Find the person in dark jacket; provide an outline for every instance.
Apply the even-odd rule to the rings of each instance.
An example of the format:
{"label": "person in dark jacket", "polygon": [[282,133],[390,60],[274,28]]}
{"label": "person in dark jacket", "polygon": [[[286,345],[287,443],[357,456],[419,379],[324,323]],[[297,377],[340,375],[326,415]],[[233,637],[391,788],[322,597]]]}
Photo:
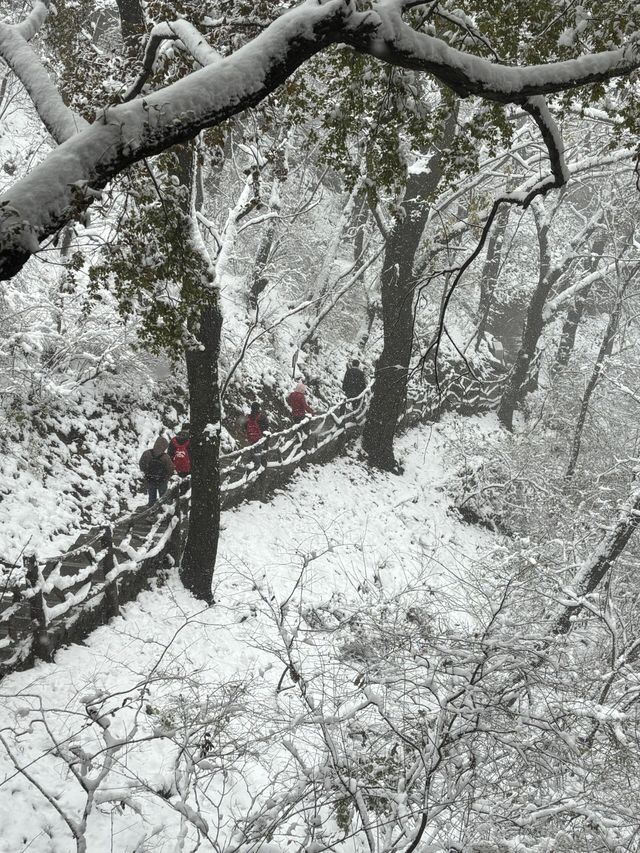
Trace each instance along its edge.
{"label": "person in dark jacket", "polygon": [[359,360],[353,359],[346,370],[342,385],[342,389],[348,399],[352,399],[359,396],[365,389],[367,385],[365,375],[360,366]]}
{"label": "person in dark jacket", "polygon": [[160,436],[156,440],[152,449],[145,450],[140,459],[139,466],[145,476],[144,480],[148,495],[148,505],[152,506],[166,491],[169,479],[175,471],[173,462],[167,453],[168,442],[165,438]]}
{"label": "person in dark jacket", "polygon": [[308,404],[306,399],[307,389],[303,382],[299,380],[293,392],[290,393],[287,398],[287,403],[292,413],[291,417],[294,423],[298,423],[314,413]]}
{"label": "person in dark jacket", "polygon": [[267,416],[262,412],[260,404],[257,400],[251,403],[251,414],[246,418],[245,427],[246,434],[249,444],[254,444],[258,442],[269,429],[269,422]]}
{"label": "person in dark jacket", "polygon": [[177,435],[172,438],[169,444],[168,453],[174,464],[175,470],[180,477],[186,477],[191,471],[190,438],[190,423],[184,423]]}

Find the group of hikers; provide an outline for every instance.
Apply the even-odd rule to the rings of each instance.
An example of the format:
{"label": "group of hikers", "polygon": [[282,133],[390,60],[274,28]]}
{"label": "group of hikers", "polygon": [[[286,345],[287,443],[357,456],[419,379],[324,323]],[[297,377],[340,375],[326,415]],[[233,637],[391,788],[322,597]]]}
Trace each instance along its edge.
{"label": "group of hikers", "polygon": [[148,506],[153,505],[166,491],[169,479],[175,472],[181,477],[187,477],[191,471],[190,436],[190,423],[184,423],[178,433],[169,441],[161,435],[156,439],[153,447],[144,451],[139,462],[140,469],[144,475],[144,482],[148,496]]}
{"label": "group of hikers", "polygon": [[[148,505],[152,506],[166,492],[169,480],[174,473],[184,478],[191,473],[190,432],[190,423],[183,423],[179,432],[170,441],[159,435],[152,448],[145,450],[140,459],[139,466],[144,476],[144,482],[148,497]],[[248,444],[252,445],[260,441],[269,430],[269,421],[258,400],[251,403],[250,412],[244,420],[244,428]],[[308,389],[300,379],[286,399],[293,423],[299,423],[315,413],[307,401]],[[351,400],[360,396],[367,386],[366,378],[358,360],[353,358],[346,370],[342,385],[342,389],[347,399]]]}

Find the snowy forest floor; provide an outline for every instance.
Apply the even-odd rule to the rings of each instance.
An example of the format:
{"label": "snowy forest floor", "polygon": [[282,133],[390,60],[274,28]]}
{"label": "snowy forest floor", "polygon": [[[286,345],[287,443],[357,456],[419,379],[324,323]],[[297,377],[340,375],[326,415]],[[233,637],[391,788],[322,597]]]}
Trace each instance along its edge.
{"label": "snowy forest floor", "polygon": [[[481,440],[501,434],[494,415],[464,419],[448,415],[440,423],[411,430],[398,442],[405,469],[403,477],[369,470],[354,454],[298,473],[286,491],[276,493],[268,504],[253,502],[224,513],[220,555],[215,577],[215,606],[206,610],[183,589],[174,574],[165,586],[145,593],[124,607],[122,615],[93,633],[86,643],[61,650],[53,663],[40,663],[33,669],[6,677],[0,686],[0,729],[17,758],[63,810],[80,819],[85,796],[63,761],[51,755],[52,737],[84,747],[84,712],[88,694],[139,698],[154,723],[176,714],[176,695],[197,697],[201,688],[209,696],[227,694],[232,687],[257,705],[265,726],[282,717],[278,687],[292,685],[283,675],[282,631],[277,618],[287,607],[302,615],[315,611],[321,624],[337,610],[355,614],[365,601],[389,602],[413,588],[451,623],[472,619],[465,577],[482,578],[489,554],[500,547],[495,534],[464,523],[452,507],[446,484],[456,475],[449,449],[462,429]],[[90,853],[144,851],[151,840],[155,851],[175,850],[176,832],[192,833],[192,823],[185,829],[184,813],[170,803],[175,790],[174,753],[163,741],[150,741],[147,747],[128,751],[126,762],[119,759],[105,783],[112,792],[88,819],[87,840]],[[0,746],[0,852],[65,853],[76,849],[68,828],[45,798],[19,773]],[[120,736],[135,720],[118,698],[110,730]],[[125,806],[127,795],[113,792],[115,776],[123,790],[136,791],[138,812]],[[209,801],[201,803],[201,814],[212,825],[224,823]],[[250,799],[249,784],[232,796],[233,808],[241,810]],[[47,718],[47,726],[28,724],[34,708]],[[179,675],[185,679],[182,690],[170,687]],[[256,762],[248,772],[258,779],[261,772]]]}

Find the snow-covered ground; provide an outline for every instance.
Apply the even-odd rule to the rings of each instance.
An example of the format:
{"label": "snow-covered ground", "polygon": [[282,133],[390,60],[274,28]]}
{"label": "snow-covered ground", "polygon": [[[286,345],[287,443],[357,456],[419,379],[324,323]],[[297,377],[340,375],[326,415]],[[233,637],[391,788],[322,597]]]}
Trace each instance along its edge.
{"label": "snow-covered ground", "polygon": [[[172,577],[165,587],[145,593],[124,608],[122,616],[94,632],[86,642],[58,652],[54,663],[11,675],[1,683],[0,737],[12,750],[15,763],[32,775],[42,792],[19,773],[0,744],[0,852],[61,853],[77,850],[70,830],[57,809],[79,822],[86,794],[64,761],[51,755],[54,738],[80,775],[95,776],[108,749],[87,763],[87,753],[110,744],[103,737],[120,737],[137,723],[138,745],[123,749],[101,783],[87,828],[87,849],[92,853],[193,850],[198,817],[189,811],[186,776],[175,772],[176,749],[158,736],[165,729],[180,730],[188,706],[222,753],[243,738],[245,744],[261,732],[271,737],[269,768],[279,764],[276,730],[286,731],[286,710],[295,704],[276,688],[291,685],[285,663],[290,624],[307,625],[312,610],[330,620],[336,609],[353,614],[367,601],[390,602],[407,589],[420,589],[422,598],[435,609],[446,599],[449,619],[469,619],[461,577],[477,571],[497,545],[494,535],[462,523],[450,504],[446,485],[451,476],[449,442],[461,428],[447,417],[441,423],[412,430],[398,442],[406,472],[400,477],[370,470],[354,455],[299,473],[286,491],[276,493],[268,504],[252,502],[225,513],[213,608],[204,608]],[[213,777],[198,805],[198,814],[224,838],[233,809],[249,813],[247,785],[234,782],[225,770]],[[259,755],[246,755],[246,772],[257,786],[271,775]],[[465,429],[486,437],[498,429],[494,416],[467,419]],[[213,708],[226,708],[212,721]],[[198,728],[191,718],[189,736]],[[214,849],[205,840],[200,850]]]}

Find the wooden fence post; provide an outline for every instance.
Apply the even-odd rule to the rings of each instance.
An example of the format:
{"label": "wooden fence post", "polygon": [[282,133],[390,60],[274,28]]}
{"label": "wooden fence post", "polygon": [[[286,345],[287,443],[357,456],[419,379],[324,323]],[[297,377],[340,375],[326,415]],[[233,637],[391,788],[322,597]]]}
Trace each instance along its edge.
{"label": "wooden fence post", "polygon": [[267,455],[270,449],[270,444],[271,434],[267,433],[264,437],[258,461],[259,469],[260,467],[256,485],[256,496],[261,502],[265,502],[269,491],[267,459]]}
{"label": "wooden fence post", "polygon": [[51,660],[51,651],[48,633],[44,599],[42,589],[39,585],[39,575],[37,558],[35,554],[23,556],[23,563],[25,570],[25,578],[30,588],[35,591],[29,599],[30,618],[33,641],[32,648],[34,657],[47,661]]}
{"label": "wooden fence post", "polygon": [[339,419],[339,424],[336,424],[336,429],[342,429],[342,432],[338,438],[336,445],[336,450],[338,456],[344,453],[347,441],[347,435],[348,423],[352,415],[355,411],[355,407],[348,407],[348,400],[344,400],[340,403],[336,413]]}
{"label": "wooden fence post", "polygon": [[108,618],[112,618],[119,615],[119,595],[117,578],[112,579],[111,581],[107,580],[107,575],[113,570],[115,563],[114,559],[113,536],[111,526],[106,526],[103,531],[101,542],[101,546],[106,551],[103,561],[103,569],[105,577],[105,600],[106,610]]}

